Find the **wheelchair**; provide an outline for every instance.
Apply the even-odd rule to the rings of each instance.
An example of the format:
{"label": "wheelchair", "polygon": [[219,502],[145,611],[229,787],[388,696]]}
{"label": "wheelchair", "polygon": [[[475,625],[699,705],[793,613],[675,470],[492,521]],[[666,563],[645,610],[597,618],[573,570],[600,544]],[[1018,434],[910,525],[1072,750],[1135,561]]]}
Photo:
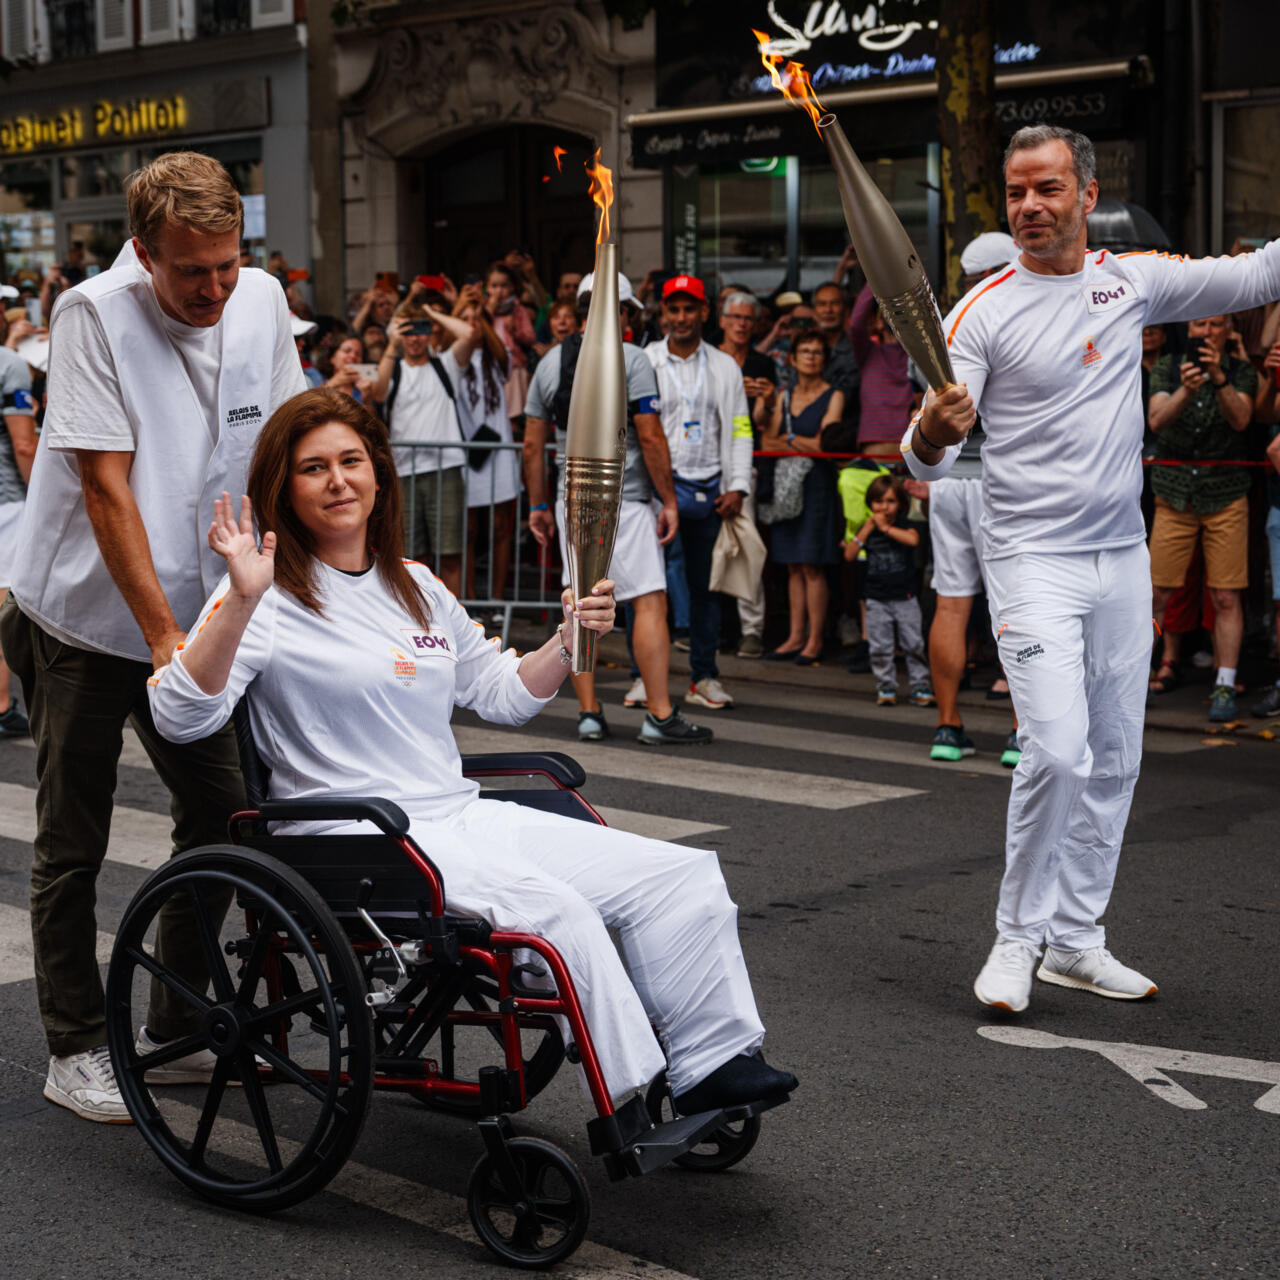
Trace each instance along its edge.
{"label": "wheelchair", "polygon": [[[261,1214],[288,1208],[320,1190],[338,1173],[358,1142],[373,1089],[407,1093],[434,1111],[477,1121],[484,1150],[469,1179],[466,1200],[476,1235],[503,1262],[525,1268],[547,1267],[571,1255],[586,1235],[590,1209],[588,1186],[569,1156],[549,1141],[515,1134],[511,1119],[545,1089],[566,1059],[581,1067],[597,1115],[587,1125],[590,1150],[614,1181],[640,1176],[668,1163],[708,1173],[727,1169],[745,1157],[758,1139],[762,1114],[785,1097],[689,1116],[676,1116],[664,1074],[619,1109],[612,1105],[569,971],[555,948],[539,936],[496,930],[480,919],[448,914],[444,878],[409,834],[409,820],[398,806],[377,796],[267,801],[267,778],[241,704],[234,720],[251,808],[230,818],[230,844],[198,848],[173,858],[146,880],[124,912],[106,982],[107,1036],[116,1079],[139,1133],[166,1167],[194,1192],[222,1206]],[[579,763],[557,752],[464,756],[464,772],[475,779],[542,779],[542,785],[501,787],[480,794],[605,825],[577,789],[586,781]],[[140,1053],[137,1040],[153,989],[185,1009],[196,1032]],[[157,920],[166,907],[199,937],[201,963],[180,970],[157,944]],[[217,1063],[194,1103],[191,1089],[167,1089],[165,1065],[203,1048]],[[268,824],[287,820],[363,821],[377,832],[333,835],[271,835]],[[570,1028],[566,1045],[557,1018]]]}

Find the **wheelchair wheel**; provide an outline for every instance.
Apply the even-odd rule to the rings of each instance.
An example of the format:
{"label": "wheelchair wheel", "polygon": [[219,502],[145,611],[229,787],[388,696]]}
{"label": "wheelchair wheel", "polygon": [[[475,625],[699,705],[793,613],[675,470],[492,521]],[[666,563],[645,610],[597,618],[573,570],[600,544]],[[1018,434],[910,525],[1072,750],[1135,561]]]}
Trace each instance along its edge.
{"label": "wheelchair wheel", "polygon": [[468,1187],[467,1203],[472,1222],[483,1243],[506,1263],[527,1268],[546,1268],[571,1255],[585,1237],[590,1215],[590,1200],[587,1185],[573,1162],[556,1146],[540,1139],[521,1137],[507,1140],[504,1148],[511,1163],[515,1186],[491,1154],[484,1155],[474,1168]]}
{"label": "wheelchair wheel", "polygon": [[[741,1120],[729,1122],[711,1134],[693,1149],[675,1158],[674,1163],[691,1171],[716,1172],[726,1170],[741,1161],[753,1148],[760,1134],[761,1120],[758,1115]],[[651,1084],[646,1095],[646,1105],[651,1119],[659,1125],[676,1117],[666,1073],[662,1072]]]}
{"label": "wheelchair wheel", "polygon": [[[566,1057],[565,1048],[558,1029],[553,1025],[539,1033],[531,1051],[523,1056],[523,1069],[527,1099],[531,1101],[551,1082]],[[479,1099],[474,1102],[440,1096],[420,1097],[424,1105],[437,1112],[467,1118],[479,1118],[487,1113]],[[481,1012],[495,1009],[497,1005],[497,989],[487,979],[476,978],[463,993],[463,998],[472,1010]],[[499,1049],[502,1045],[501,1031],[496,1027],[490,1027],[489,1032]]]}
{"label": "wheelchair wheel", "polygon": [[[165,1165],[187,1186],[220,1205],[258,1212],[278,1210],[305,1199],[326,1184],[341,1168],[362,1130],[372,1084],[373,1036],[363,977],[347,940],[325,903],[303,879],[276,858],[233,846],[210,846],[176,857],[146,880],[125,913],[114,947],[106,987],[107,1035],[117,1080],[136,1127]],[[140,1055],[135,1042],[149,1010],[159,1005],[171,1022],[190,1024],[191,1033]],[[148,1087],[144,1077],[194,1053],[206,1057],[202,1082],[186,1088]],[[166,937],[192,939],[191,953],[158,943],[162,919]],[[251,923],[246,935],[240,911],[228,908],[237,897]]]}

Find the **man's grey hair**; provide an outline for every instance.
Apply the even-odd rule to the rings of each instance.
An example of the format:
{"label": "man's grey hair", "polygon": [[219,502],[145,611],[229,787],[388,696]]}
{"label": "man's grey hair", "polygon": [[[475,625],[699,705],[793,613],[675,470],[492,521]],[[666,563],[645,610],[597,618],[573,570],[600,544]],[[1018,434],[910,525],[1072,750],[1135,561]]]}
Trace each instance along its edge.
{"label": "man's grey hair", "polygon": [[753,316],[759,316],[761,309],[760,301],[752,294],[744,291],[734,291],[727,295],[722,305],[722,314],[728,311],[730,307],[739,307],[746,306],[751,308]]}
{"label": "man's grey hair", "polygon": [[1041,124],[1026,126],[1016,131],[1010,140],[1002,162],[1002,172],[1006,172],[1010,161],[1015,152],[1039,147],[1056,140],[1066,144],[1071,153],[1074,170],[1081,195],[1086,187],[1096,176],[1096,154],[1092,141],[1082,133],[1056,125]]}

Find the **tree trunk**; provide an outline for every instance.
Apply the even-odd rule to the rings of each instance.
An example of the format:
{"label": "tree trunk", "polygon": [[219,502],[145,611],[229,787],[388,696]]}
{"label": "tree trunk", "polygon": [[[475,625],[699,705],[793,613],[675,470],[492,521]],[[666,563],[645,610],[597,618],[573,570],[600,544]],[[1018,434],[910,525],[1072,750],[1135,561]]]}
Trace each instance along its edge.
{"label": "tree trunk", "polygon": [[938,112],[940,140],[942,145],[941,168],[945,274],[941,292],[949,305],[962,293],[961,251],[979,233],[998,230],[1002,200],[1001,145],[995,117],[994,76],[995,0],[939,0],[937,39]]}

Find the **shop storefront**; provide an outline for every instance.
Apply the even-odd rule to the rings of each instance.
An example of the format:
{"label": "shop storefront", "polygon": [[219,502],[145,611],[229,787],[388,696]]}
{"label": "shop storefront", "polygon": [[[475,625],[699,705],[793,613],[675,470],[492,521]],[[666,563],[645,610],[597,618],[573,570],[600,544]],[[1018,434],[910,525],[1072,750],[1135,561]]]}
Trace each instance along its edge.
{"label": "shop storefront", "polygon": [[65,262],[72,243],[82,244],[89,273],[108,267],[128,234],[124,186],[129,173],[163,151],[187,147],[209,154],[225,164],[245,200],[245,238],[262,265],[270,250],[281,249],[292,264],[306,266],[309,175],[307,170],[305,64],[300,50],[295,59],[277,59],[267,74],[252,74],[253,68],[238,64],[233,73],[191,68],[121,91],[118,85],[87,83],[21,99],[9,97],[0,113],[0,275],[41,277],[50,265]]}
{"label": "shop storefront", "polygon": [[[936,0],[920,0],[911,22],[882,20],[877,5],[805,0],[704,0],[675,17],[664,12],[657,27],[657,109],[629,116],[633,164],[665,173],[667,265],[768,294],[784,286],[808,289],[828,278],[848,240],[829,164],[808,118],[781,101],[760,64],[752,27],[770,35],[774,50],[805,64],[825,105],[836,110],[856,149],[900,216],[935,280],[939,277],[941,238],[935,46]],[[1111,197],[1145,204],[1158,193],[1158,156],[1145,144],[1161,102],[1151,85],[1162,34],[1150,28],[1159,8],[1133,0],[1081,0],[1068,15],[1045,6],[997,6],[997,120],[1004,134],[1036,121],[1061,122],[1088,131],[1098,145],[1100,184]]]}

